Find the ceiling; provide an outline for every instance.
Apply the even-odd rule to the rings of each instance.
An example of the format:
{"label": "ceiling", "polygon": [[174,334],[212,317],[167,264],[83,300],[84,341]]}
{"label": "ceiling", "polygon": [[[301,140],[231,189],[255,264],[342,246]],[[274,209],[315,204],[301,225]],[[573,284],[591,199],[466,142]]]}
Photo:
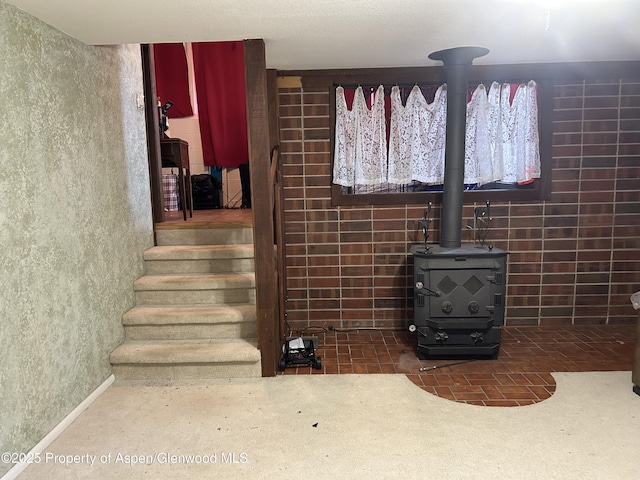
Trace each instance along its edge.
{"label": "ceiling", "polygon": [[457,46],[472,45],[488,47],[489,55],[475,60],[476,64],[525,63],[577,61],[640,60],[640,0],[318,0],[7,0],[12,4],[84,43],[97,45],[104,44],[221,41],[261,38],[265,41],[267,67],[281,70],[441,65],[426,58],[430,52]]}

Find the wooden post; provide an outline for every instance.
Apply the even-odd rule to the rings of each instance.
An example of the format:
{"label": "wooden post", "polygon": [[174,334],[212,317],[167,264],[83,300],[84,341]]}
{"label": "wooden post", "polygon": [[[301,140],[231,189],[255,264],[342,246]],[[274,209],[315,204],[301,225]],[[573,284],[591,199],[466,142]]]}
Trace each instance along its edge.
{"label": "wooden post", "polygon": [[147,139],[151,193],[152,211],[154,223],[160,223],[165,221],[164,206],[164,200],[162,188],[162,167],[160,149],[159,122],[154,65],[153,50],[149,44],[143,44],[141,47],[141,53],[144,85],[145,111]]}
{"label": "wooden post", "polygon": [[274,235],[272,203],[273,185],[268,181],[270,172],[270,140],[267,83],[267,73],[265,59],[265,45],[262,39],[244,40],[246,96],[248,131],[249,163],[251,186],[256,284],[256,301],[258,344],[262,357],[262,376],[275,376],[280,353],[277,276],[274,249]]}
{"label": "wooden post", "polygon": [[270,147],[272,148],[280,144],[279,137],[278,97],[277,86],[277,70],[273,69],[269,69],[267,72],[267,86],[268,100],[269,122],[269,129]]}

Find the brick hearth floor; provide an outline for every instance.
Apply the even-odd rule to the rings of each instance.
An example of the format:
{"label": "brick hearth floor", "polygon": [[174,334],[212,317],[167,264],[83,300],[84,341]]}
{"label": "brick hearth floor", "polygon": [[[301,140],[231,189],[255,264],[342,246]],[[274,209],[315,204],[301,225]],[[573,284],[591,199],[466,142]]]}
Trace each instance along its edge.
{"label": "brick hearth floor", "polygon": [[[427,392],[459,402],[487,406],[520,406],[533,404],[549,398],[555,390],[555,382],[550,372],[623,371],[631,371],[635,341],[635,325],[613,326],[572,326],[556,328],[534,327],[503,327],[500,351],[497,359],[477,360],[419,360],[416,355],[416,338],[410,332],[369,330],[347,331],[323,331],[311,328],[301,334],[305,336],[317,336],[320,344],[315,354],[321,357],[322,369],[316,370],[308,366],[288,367],[283,374],[362,374],[393,373],[406,374],[411,381]],[[420,367],[439,366],[420,373]],[[630,377],[629,382],[630,391],[632,386]]]}

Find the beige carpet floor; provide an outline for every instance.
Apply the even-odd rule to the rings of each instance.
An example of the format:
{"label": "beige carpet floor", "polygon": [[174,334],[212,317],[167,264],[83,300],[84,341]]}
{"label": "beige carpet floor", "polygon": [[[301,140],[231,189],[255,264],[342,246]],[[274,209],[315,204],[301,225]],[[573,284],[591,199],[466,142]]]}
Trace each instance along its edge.
{"label": "beige carpet floor", "polygon": [[417,387],[403,375],[315,375],[217,381],[205,386],[155,387],[111,386],[42,453],[42,463],[25,468],[18,480],[123,479],[340,479],[347,478],[370,479],[640,479],[640,397],[632,393],[630,372],[599,372],[595,373],[554,373],[558,388],[551,398],[535,405],[520,407],[484,407],[457,403],[431,395]]}

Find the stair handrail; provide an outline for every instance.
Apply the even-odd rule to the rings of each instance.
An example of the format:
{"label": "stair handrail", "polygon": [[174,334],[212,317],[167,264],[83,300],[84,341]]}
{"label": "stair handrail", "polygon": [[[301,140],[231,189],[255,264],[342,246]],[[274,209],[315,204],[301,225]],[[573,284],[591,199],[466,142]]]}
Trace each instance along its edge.
{"label": "stair handrail", "polygon": [[271,154],[270,177],[270,181],[273,186],[272,195],[271,196],[274,226],[274,240],[276,259],[276,275],[278,283],[278,304],[280,327],[280,338],[283,342],[287,334],[286,323],[286,303],[287,299],[286,290],[286,272],[284,222],[284,214],[283,191],[281,168],[281,162],[279,154],[279,144],[273,147]]}

